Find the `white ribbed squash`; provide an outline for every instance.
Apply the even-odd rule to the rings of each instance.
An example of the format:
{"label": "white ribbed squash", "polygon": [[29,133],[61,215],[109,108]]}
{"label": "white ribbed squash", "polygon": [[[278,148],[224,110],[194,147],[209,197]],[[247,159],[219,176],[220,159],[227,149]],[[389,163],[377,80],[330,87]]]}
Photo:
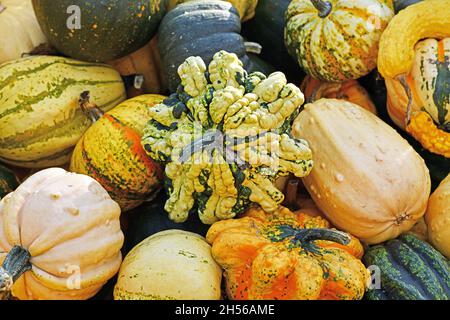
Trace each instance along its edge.
{"label": "white ribbed squash", "polygon": [[[0,201],[0,265],[15,245],[29,251],[31,268],[20,276],[12,287],[11,294],[20,300],[31,299],[42,300],[53,299],[88,299],[97,293],[101,288],[119,269],[122,259],[120,250],[124,239],[119,220],[120,212],[119,205],[113,201],[99,183],[87,176],[68,172],[59,168],[52,168],[35,173],[14,191]],[[0,269],[0,279],[2,274]]]}

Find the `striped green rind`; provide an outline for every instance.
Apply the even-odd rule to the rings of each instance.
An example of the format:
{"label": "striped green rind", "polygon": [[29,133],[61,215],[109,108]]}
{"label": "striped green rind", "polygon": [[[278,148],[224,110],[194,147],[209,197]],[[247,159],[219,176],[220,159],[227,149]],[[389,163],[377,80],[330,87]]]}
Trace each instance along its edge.
{"label": "striped green rind", "polygon": [[19,183],[19,182],[15,174],[9,169],[5,167],[0,164],[0,199],[1,199],[9,193],[13,191],[18,187]]}
{"label": "striped green rind", "polygon": [[439,253],[429,245],[410,234],[406,234],[401,236],[382,245],[378,245],[370,248],[366,251],[363,261],[367,267],[372,266],[377,266],[381,271],[381,288],[377,290],[369,290],[366,295],[366,299],[373,300],[446,300],[450,299],[449,280],[450,271],[447,260]]}
{"label": "striped green rind", "polygon": [[[160,21],[166,10],[166,0],[104,0],[100,1],[84,0],[33,0],[33,4],[39,24],[50,43],[61,52],[68,56],[85,61],[98,61],[105,62],[122,57],[137,50],[149,42],[156,32]],[[75,8],[79,8],[80,13],[79,26],[77,26],[75,17],[76,13]],[[69,14],[67,8],[73,8]]]}
{"label": "striped green rind", "polygon": [[8,163],[23,167],[36,168],[61,165],[69,160],[71,150],[84,132],[91,124],[80,108],[78,102],[80,95],[83,91],[90,91],[91,101],[98,105],[102,110],[106,111],[114,107],[125,99],[125,88],[119,73],[109,66],[100,64],[81,62],[60,57],[42,56],[36,56],[6,63],[0,66],[0,137],[0,159]]}

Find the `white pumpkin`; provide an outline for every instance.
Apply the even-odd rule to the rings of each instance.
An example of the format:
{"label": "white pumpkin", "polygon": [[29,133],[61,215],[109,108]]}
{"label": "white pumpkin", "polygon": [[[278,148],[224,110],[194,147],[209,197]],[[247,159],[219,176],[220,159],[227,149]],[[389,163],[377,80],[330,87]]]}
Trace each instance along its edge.
{"label": "white pumpkin", "polygon": [[[87,176],[68,172],[59,168],[51,168],[39,172],[31,176],[14,191],[0,201],[0,266],[3,262],[4,271],[0,269],[0,291],[11,291],[13,296],[22,300],[72,300],[87,299],[95,295],[108,280],[116,274],[119,269],[122,259],[120,250],[123,244],[124,238],[120,226],[120,208],[97,181]],[[9,279],[18,278],[13,285]]]}
{"label": "white pumpkin", "polygon": [[0,41],[0,64],[1,64],[7,61],[18,59],[24,54],[28,53],[38,46],[46,43],[46,39],[37,21],[33,8],[31,0],[0,0],[0,28],[1,32]]}
{"label": "white pumpkin", "polygon": [[170,230],[161,232],[149,237],[136,246],[125,258],[120,270],[117,283],[114,290],[114,300],[218,300],[221,296],[221,283],[222,271],[212,257],[210,246],[202,236],[193,233],[179,230]]}

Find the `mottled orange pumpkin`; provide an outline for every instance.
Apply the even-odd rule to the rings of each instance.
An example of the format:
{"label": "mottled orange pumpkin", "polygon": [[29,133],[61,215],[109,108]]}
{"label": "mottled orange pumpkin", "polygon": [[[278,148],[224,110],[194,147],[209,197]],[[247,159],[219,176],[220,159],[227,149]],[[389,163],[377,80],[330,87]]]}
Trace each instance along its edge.
{"label": "mottled orange pumpkin", "polygon": [[327,82],[316,79],[310,76],[306,76],[303,81],[300,88],[303,93],[304,93],[306,102],[311,103],[322,98],[339,99],[348,101],[358,105],[371,112],[377,115],[377,110],[368,93],[356,80],[350,80],[339,83]]}
{"label": "mottled orange pumpkin", "polygon": [[207,235],[207,240],[212,246],[213,257],[225,271],[226,287],[228,298],[235,300],[277,299],[290,300],[325,300],[362,299],[370,274],[359,259],[363,253],[363,248],[357,239],[345,233],[329,228],[328,222],[320,217],[312,217],[300,212],[293,212],[281,206],[275,213],[267,213],[259,208],[251,208],[241,219],[225,220],[213,224]]}

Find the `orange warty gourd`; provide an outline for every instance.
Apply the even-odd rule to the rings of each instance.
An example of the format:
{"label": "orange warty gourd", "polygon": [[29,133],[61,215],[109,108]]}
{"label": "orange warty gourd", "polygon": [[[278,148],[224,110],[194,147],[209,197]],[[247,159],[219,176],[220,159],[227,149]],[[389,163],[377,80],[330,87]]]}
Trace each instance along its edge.
{"label": "orange warty gourd", "polygon": [[4,264],[0,270],[0,294],[5,293],[22,300],[87,299],[95,295],[108,280],[116,274],[119,269],[122,259],[120,250],[124,240],[119,221],[120,209],[117,203],[113,201],[99,183],[87,176],[68,172],[59,168],[51,168],[39,172],[30,177],[15,190],[0,201],[0,263]]}
{"label": "orange warty gourd", "polygon": [[368,244],[374,244],[395,238],[402,233],[411,229],[418,220],[424,215],[431,187],[429,171],[423,160],[406,141],[395,130],[373,114],[354,104],[342,100],[322,99],[306,106],[293,123],[293,136],[307,140],[313,151],[314,166],[309,176],[302,180],[317,205],[335,227],[352,234]]}
{"label": "orange warty gourd", "polygon": [[260,208],[250,208],[242,218],[217,222],[211,226],[206,239],[212,246],[213,257],[225,271],[226,287],[228,297],[233,300],[278,299],[302,300],[309,299],[362,299],[370,274],[359,259],[363,254],[363,248],[358,240],[345,233],[330,229],[327,221],[320,217],[311,217],[301,212],[293,212],[281,206],[275,213],[266,213]]}

